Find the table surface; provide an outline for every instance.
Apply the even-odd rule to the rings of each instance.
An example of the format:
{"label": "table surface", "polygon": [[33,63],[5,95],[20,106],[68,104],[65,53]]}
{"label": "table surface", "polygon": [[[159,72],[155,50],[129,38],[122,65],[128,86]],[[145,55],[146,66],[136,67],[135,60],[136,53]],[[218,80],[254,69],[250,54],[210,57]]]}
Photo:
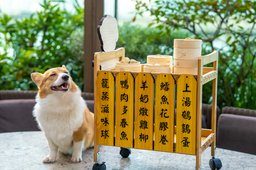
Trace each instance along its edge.
{"label": "table surface", "polygon": [[[93,163],[93,149],[89,149],[83,153],[83,162],[75,164],[69,161],[70,157],[59,154],[59,157],[56,163],[52,164],[43,164],[42,160],[49,152],[46,139],[42,132],[16,132],[14,133],[4,133],[0,134],[0,170],[69,170],[92,169]],[[195,156],[186,155],[180,154],[151,151],[132,149],[132,154],[126,159],[122,159],[119,153],[120,148],[116,147],[110,147],[102,146],[100,149],[100,160],[105,161],[108,169],[112,169],[147,170],[155,169],[156,170],[162,169],[183,170],[195,169]],[[216,156],[222,160],[223,170],[231,169],[232,170],[256,170],[256,155],[247,154],[218,148],[216,150]],[[207,150],[203,152],[201,165],[201,169],[210,169],[208,162],[211,157],[210,154],[210,147]]]}

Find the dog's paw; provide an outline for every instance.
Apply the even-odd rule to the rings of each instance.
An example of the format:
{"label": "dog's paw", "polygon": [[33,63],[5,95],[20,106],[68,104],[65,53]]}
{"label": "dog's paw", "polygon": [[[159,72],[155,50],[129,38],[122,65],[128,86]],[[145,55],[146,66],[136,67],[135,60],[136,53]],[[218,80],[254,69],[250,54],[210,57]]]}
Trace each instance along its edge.
{"label": "dog's paw", "polygon": [[80,156],[73,156],[72,155],[71,160],[73,163],[78,163],[82,161],[82,157]]}
{"label": "dog's paw", "polygon": [[47,156],[43,159],[43,163],[53,163],[57,160],[55,158],[51,157],[49,155]]}

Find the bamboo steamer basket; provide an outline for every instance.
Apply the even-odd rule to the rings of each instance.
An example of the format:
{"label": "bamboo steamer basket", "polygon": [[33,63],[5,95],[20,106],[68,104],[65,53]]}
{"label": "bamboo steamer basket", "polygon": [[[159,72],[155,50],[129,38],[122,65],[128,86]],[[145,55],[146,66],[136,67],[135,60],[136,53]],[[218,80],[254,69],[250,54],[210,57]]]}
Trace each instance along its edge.
{"label": "bamboo steamer basket", "polygon": [[156,65],[150,64],[146,64],[144,65],[143,66],[143,72],[150,73],[171,73],[171,69],[170,65],[164,65],[154,64]]}
{"label": "bamboo steamer basket", "polygon": [[117,63],[114,69],[114,71],[118,71],[133,72],[141,72],[141,66],[140,62],[132,62],[128,63],[124,62],[119,62],[121,63]]}
{"label": "bamboo steamer basket", "polygon": [[183,58],[191,58],[200,57],[201,55],[201,50],[202,40],[198,39],[174,39],[174,59]]}
{"label": "bamboo steamer basket", "polygon": [[174,67],[180,67],[193,68],[197,68],[198,66],[198,58],[178,58],[174,59]]}
{"label": "bamboo steamer basket", "polygon": [[167,55],[148,55],[147,58],[147,64],[156,65],[154,64],[165,65],[172,65],[172,57]]}
{"label": "bamboo steamer basket", "polygon": [[197,68],[193,68],[181,67],[174,67],[173,70],[174,73],[177,74],[188,74],[197,75]]}
{"label": "bamboo steamer basket", "polygon": [[173,72],[176,74],[190,74],[197,75],[198,59],[201,55],[201,50],[202,40],[198,39],[175,39],[174,42],[174,63]]}

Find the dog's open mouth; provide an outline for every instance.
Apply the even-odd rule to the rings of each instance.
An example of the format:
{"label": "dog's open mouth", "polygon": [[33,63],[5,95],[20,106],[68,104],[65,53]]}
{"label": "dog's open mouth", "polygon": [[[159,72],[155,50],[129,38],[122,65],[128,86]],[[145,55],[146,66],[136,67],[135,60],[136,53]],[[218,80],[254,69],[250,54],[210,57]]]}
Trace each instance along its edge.
{"label": "dog's open mouth", "polygon": [[56,91],[68,91],[69,86],[68,83],[64,83],[58,86],[51,86],[51,90]]}

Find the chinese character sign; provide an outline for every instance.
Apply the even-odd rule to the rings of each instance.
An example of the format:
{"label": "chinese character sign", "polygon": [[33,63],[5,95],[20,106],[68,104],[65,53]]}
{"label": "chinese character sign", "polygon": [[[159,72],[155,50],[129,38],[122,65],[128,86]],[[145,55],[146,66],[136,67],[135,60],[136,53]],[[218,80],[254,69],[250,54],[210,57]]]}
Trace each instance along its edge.
{"label": "chinese character sign", "polygon": [[191,154],[195,154],[196,144],[196,104],[197,86],[197,82],[193,75],[181,75],[177,81],[177,115],[176,142],[176,152],[181,153]]}
{"label": "chinese character sign", "polygon": [[174,130],[174,100],[175,96],[174,91],[174,80],[171,74],[160,74],[156,76],[156,80],[155,85],[156,83],[155,91],[156,89],[155,102],[155,135],[154,150],[170,152],[173,152]]}
{"label": "chinese character sign", "polygon": [[152,150],[153,148],[153,112],[154,90],[154,80],[151,74],[147,73],[140,73],[136,76],[135,81],[135,148]]}
{"label": "chinese character sign", "polygon": [[127,72],[119,72],[116,77],[116,83],[115,81],[116,91],[116,125],[115,123],[116,129],[116,137],[115,146],[119,146],[123,147],[132,148],[133,146],[133,117],[134,97],[134,80],[132,74]]}
{"label": "chinese character sign", "polygon": [[113,146],[114,142],[114,78],[111,72],[107,72],[99,71],[97,76],[96,85],[96,94],[97,92],[95,104],[96,104],[96,109],[95,113],[97,124],[97,131],[96,135],[97,143],[100,144]]}

